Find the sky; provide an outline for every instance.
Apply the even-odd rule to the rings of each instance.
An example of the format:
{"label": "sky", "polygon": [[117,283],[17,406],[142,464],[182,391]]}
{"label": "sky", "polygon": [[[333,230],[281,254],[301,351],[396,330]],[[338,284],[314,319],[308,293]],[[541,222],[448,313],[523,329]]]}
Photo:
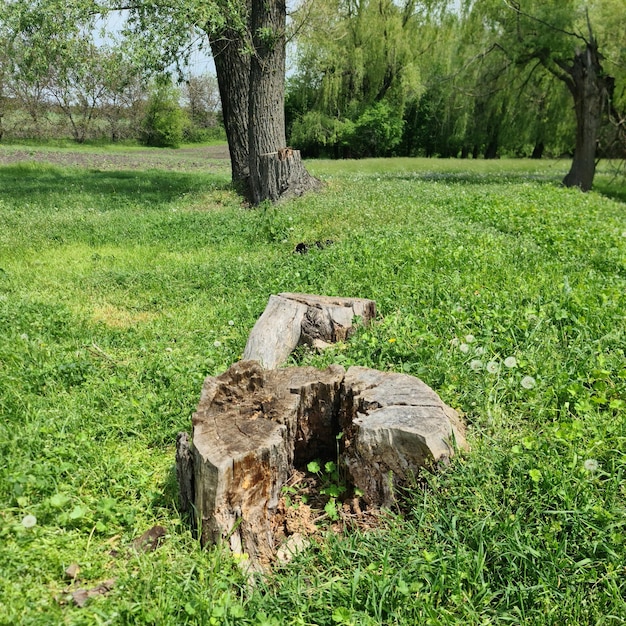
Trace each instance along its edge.
{"label": "sky", "polygon": [[[191,75],[197,76],[205,74],[210,74],[215,75],[215,65],[207,47],[205,50],[196,50],[192,53],[189,66],[189,71]],[[110,33],[119,33],[123,26],[127,11],[120,12],[111,12],[105,19],[99,19],[97,24],[98,30],[103,30]],[[111,40],[97,32],[95,35],[95,40],[97,44],[105,44]]]}

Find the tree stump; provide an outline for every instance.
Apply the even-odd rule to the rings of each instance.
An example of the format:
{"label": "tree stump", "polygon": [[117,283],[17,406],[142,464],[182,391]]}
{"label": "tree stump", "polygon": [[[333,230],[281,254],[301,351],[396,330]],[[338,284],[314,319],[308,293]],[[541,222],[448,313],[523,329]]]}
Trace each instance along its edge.
{"label": "tree stump", "polygon": [[397,488],[409,486],[421,469],[447,462],[457,449],[467,448],[463,427],[455,411],[443,403],[437,394],[419,379],[403,374],[387,373],[360,367],[332,366],[323,371],[310,367],[276,368],[301,341],[320,347],[349,336],[355,316],[367,323],[375,314],[375,303],[371,300],[284,293],[273,296],[250,334],[243,361],[233,364],[225,374],[205,379],[198,408],[193,417],[192,442],[184,432],[177,439],[177,466],[181,510],[190,513],[202,545],[226,541],[234,553],[247,553],[254,569],[272,562],[277,549],[272,522],[282,490],[295,468],[303,469],[313,459],[337,461],[344,470],[348,491],[357,488],[369,507],[391,507]]}
{"label": "tree stump", "polygon": [[[218,377],[209,377],[205,382],[199,406],[193,417],[194,506],[198,523],[197,530],[203,544],[227,541],[234,553],[247,553],[252,563],[266,564],[271,559],[275,551],[271,528],[271,512],[276,509],[281,490],[296,463],[313,456],[326,455],[334,443],[331,439],[336,427],[338,393],[345,371],[337,365],[320,372],[314,368],[290,368],[283,370],[265,370],[255,361],[244,361],[235,364],[225,373]],[[189,486],[181,485],[181,493],[188,493]]]}
{"label": "tree stump", "polygon": [[354,318],[360,318],[365,325],[376,316],[375,301],[358,298],[343,298],[294,293],[282,293],[271,296],[265,310],[251,331],[243,355],[243,360],[256,360],[268,369],[274,369],[284,362],[299,343],[304,343],[316,348],[323,348],[335,342],[347,339],[352,332]]}
{"label": "tree stump", "polygon": [[310,174],[305,168],[301,158],[300,151],[289,148],[284,148],[272,153],[258,155],[258,167],[259,175],[253,180],[252,199],[254,204],[258,204],[264,200],[268,199],[274,202],[283,199],[300,196],[309,191],[318,190],[322,185],[321,181]]}
{"label": "tree stump", "polygon": [[340,427],[344,434],[345,448],[343,459],[352,483],[360,489],[366,502],[375,507],[390,507],[394,502],[397,488],[408,484],[418,475],[421,468],[448,462],[456,447],[465,448],[464,428],[456,412],[444,403],[434,391],[419,379],[405,374],[379,371],[357,366],[349,367],[345,378]]}
{"label": "tree stump", "polygon": [[[322,371],[309,367],[266,370],[256,361],[244,361],[235,364],[222,376],[206,378],[199,406],[193,417],[193,440],[189,448],[193,461],[193,505],[197,522],[197,531],[203,545],[226,541],[234,553],[247,553],[253,566],[262,566],[271,562],[277,548],[272,532],[272,519],[283,487],[295,468],[303,468],[311,459],[337,460],[337,435],[344,432],[338,461],[346,470],[348,488],[359,487],[366,503],[373,507],[392,506],[396,488],[408,485],[421,468],[448,461],[457,448],[466,448],[463,430],[455,412],[444,404],[432,390],[416,378],[355,367],[348,370],[336,365]],[[189,493],[190,484],[180,484],[180,493]],[[188,455],[182,452],[178,458],[187,459]],[[178,471],[179,478],[188,474]]]}

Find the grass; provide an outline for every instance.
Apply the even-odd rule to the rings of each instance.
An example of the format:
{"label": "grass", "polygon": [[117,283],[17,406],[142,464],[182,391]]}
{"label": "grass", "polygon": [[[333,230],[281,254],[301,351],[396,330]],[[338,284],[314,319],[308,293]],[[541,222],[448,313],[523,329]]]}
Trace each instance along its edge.
{"label": "grass", "polygon": [[[557,186],[568,163],[397,160],[309,164],[328,184],[322,193],[256,212],[244,209],[229,187],[227,167],[206,172],[172,168],[137,171],[96,170],[30,163],[0,167],[0,563],[0,624],[621,624],[626,622],[626,232],[624,188],[606,172],[599,175],[599,192],[584,194]],[[221,372],[240,356],[249,332],[271,293],[297,291],[375,298],[381,315],[373,326],[321,355],[303,352],[294,357],[305,364],[356,364],[417,374],[466,417],[472,451],[406,495],[403,513],[391,512],[380,530],[328,537],[249,589],[233,560],[219,549],[201,550],[177,515],[173,465],[175,433],[188,429],[204,376]],[[79,609],[68,602],[64,569],[78,562],[83,588],[115,577],[114,590]],[[139,556],[129,549],[132,540],[157,522],[168,529],[167,541],[157,552]],[[296,243],[330,239],[334,245],[302,255],[292,253]],[[23,526],[27,514],[37,517],[34,527]]]}

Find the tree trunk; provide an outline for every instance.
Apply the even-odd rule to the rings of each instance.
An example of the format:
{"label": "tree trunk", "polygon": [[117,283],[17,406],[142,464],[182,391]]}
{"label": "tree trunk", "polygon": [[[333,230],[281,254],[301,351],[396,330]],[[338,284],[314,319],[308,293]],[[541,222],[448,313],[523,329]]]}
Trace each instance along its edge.
{"label": "tree trunk", "polygon": [[579,187],[583,192],[591,189],[595,173],[596,150],[604,102],[607,95],[607,85],[603,74],[596,42],[593,38],[583,50],[577,53],[571,66],[564,68],[567,74],[566,83],[573,97],[576,119],[576,143],[574,155],[570,170],[563,180],[563,184],[567,187]]}
{"label": "tree trunk", "polygon": [[544,143],[541,141],[537,141],[534,147],[531,155],[531,159],[537,159],[537,160],[542,158],[545,147]]}
{"label": "tree trunk", "polygon": [[498,142],[497,138],[491,138],[485,149],[484,156],[485,160],[492,160],[498,158]]}
{"label": "tree trunk", "polygon": [[285,39],[286,5],[284,0],[252,0],[250,23],[254,52],[251,59],[249,86],[249,112],[248,119],[250,186],[250,199],[255,205],[266,200],[274,201],[290,195],[301,195],[305,190],[319,187],[319,181],[311,177],[302,164],[299,151],[286,148],[284,101],[285,77]]}
{"label": "tree trunk", "polygon": [[285,73],[285,36],[286,6],[284,0],[247,0],[248,35],[252,38],[253,52],[249,52],[249,46],[244,32],[234,27],[225,27],[216,35],[207,30],[215,63],[225,128],[230,152],[233,184],[255,205],[267,199],[273,201],[292,195],[301,195],[306,190],[318,188],[321,183],[308,174],[301,161],[299,152],[286,148],[284,103]]}
{"label": "tree trunk", "polygon": [[244,195],[248,195],[249,185],[249,167],[248,126],[249,104],[250,54],[245,51],[243,37],[237,30],[226,28],[216,36],[209,35],[215,65],[221,101],[224,124],[229,148],[233,183]]}

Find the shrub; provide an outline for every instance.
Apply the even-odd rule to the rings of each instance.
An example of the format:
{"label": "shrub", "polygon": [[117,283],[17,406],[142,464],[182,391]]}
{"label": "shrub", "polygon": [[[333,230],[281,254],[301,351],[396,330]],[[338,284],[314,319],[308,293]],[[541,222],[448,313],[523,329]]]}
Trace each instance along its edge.
{"label": "shrub", "polygon": [[386,102],[382,101],[367,108],[356,121],[351,146],[358,156],[370,157],[379,156],[390,156],[401,141],[404,122],[401,116]]}
{"label": "shrub", "polygon": [[153,89],[147,105],[141,131],[141,142],[148,146],[177,148],[181,144],[185,127],[187,123],[187,117],[179,103],[179,91],[170,84],[157,84]]}

